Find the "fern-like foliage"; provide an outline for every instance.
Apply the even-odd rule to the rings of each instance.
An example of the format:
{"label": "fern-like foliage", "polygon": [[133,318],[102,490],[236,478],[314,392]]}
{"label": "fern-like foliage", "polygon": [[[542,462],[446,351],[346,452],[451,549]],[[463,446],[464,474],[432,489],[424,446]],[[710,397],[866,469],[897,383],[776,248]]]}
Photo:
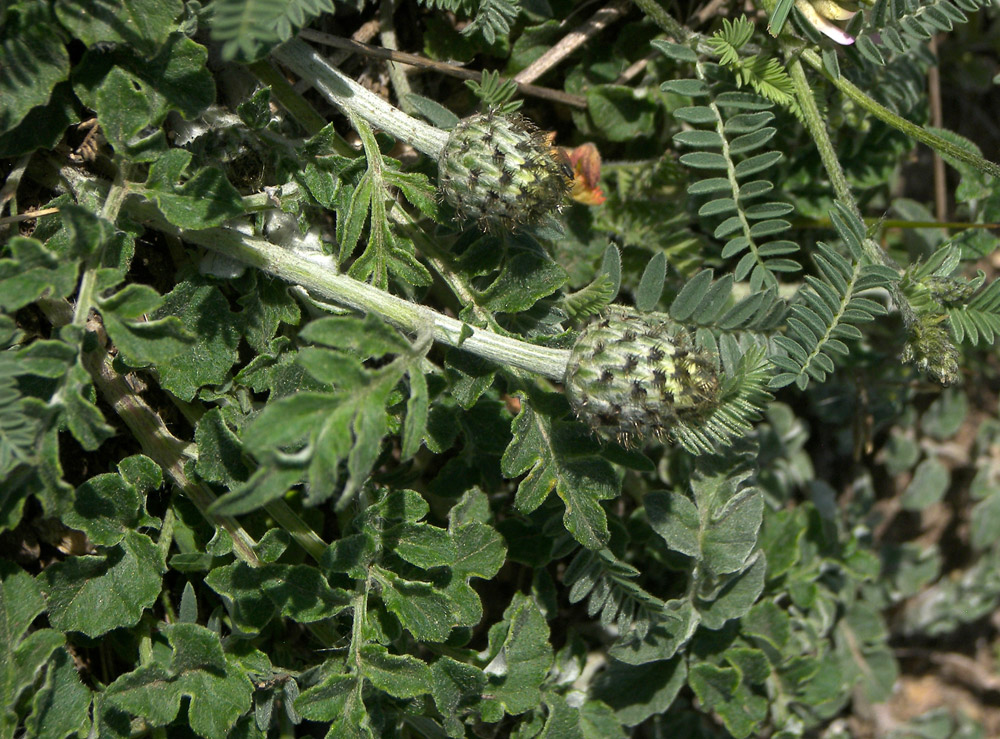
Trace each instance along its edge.
{"label": "fern-like foliage", "polygon": [[517,0],[419,0],[425,6],[460,14],[474,19],[463,30],[463,34],[470,35],[478,31],[489,44],[493,44],[498,36],[503,37],[510,33],[511,24],[521,11]]}
{"label": "fern-like foliage", "polygon": [[801,390],[812,379],[821,382],[834,371],[836,358],[849,355],[846,341],[861,339],[862,335],[857,326],[886,313],[886,308],[876,301],[860,296],[863,292],[879,288],[887,289],[898,276],[892,268],[864,263],[862,240],[866,238],[863,224],[838,202],[831,217],[850,254],[850,258],[842,256],[825,244],[819,242],[814,259],[818,275],[805,277],[806,285],[799,291],[797,301],[791,306],[785,335],[774,340],[786,354],[772,356],[771,360],[782,372],[771,379],[770,388],[780,388],[794,382]]}
{"label": "fern-like foliage", "polygon": [[883,64],[886,60],[873,37],[877,37],[891,51],[898,54],[907,54],[914,45],[921,45],[937,33],[951,31],[955,24],[967,23],[966,13],[972,13],[990,4],[987,0],[877,0],[867,15],[867,23],[856,41],[858,52],[877,64]]}
{"label": "fern-like foliage", "polygon": [[760,54],[741,56],[741,50],[750,40],[754,31],[754,24],[743,15],[734,20],[724,19],[723,28],[717,31],[708,40],[708,44],[719,57],[719,63],[733,73],[738,87],[749,86],[759,95],[777,104],[784,106],[797,115],[800,114],[794,92],[792,80],[778,59]]}
{"label": "fern-like foliage", "polygon": [[713,270],[705,269],[688,281],[672,302],[669,311],[671,317],[696,331],[696,342],[719,357],[720,367],[723,371],[719,405],[693,423],[681,421],[673,430],[674,438],[692,453],[703,453],[748,433],[761,410],[772,399],[767,390],[771,370],[767,355],[775,350],[772,343],[775,334],[783,324],[787,309],[786,302],[779,297],[775,288],[757,291],[739,300],[733,300],[734,277],[728,274],[713,282]]}
{"label": "fern-like foliage", "polygon": [[[772,398],[766,388],[771,375],[771,369],[764,347],[753,346],[745,350],[741,349],[732,337],[725,337],[720,348],[725,372],[720,386],[719,401],[709,412],[693,420],[681,419],[671,430],[672,436],[686,449],[695,454],[711,453],[732,445],[733,441],[749,434],[753,429],[752,423],[760,417],[761,410]],[[726,357],[738,358],[727,362]]]}
{"label": "fern-like foliage", "polygon": [[[767,389],[769,368],[767,341],[753,330],[764,333],[776,329],[784,312],[785,302],[777,298],[775,290],[761,291],[732,305],[733,278],[730,274],[713,284],[711,270],[704,270],[686,283],[671,305],[670,317],[688,328],[696,328],[695,342],[717,358],[720,384],[715,403],[700,413],[676,419],[669,433],[673,440],[695,455],[710,453],[732,445],[735,440],[749,433],[762,408],[772,399]],[[661,254],[653,257],[646,266],[635,294],[637,308],[641,311],[650,310],[658,303],[663,289],[666,263]]]}
{"label": "fern-like foliage", "polygon": [[640,573],[633,567],[619,560],[608,549],[596,550],[580,549],[566,570],[562,580],[569,589],[568,598],[570,603],[576,603],[587,599],[587,613],[592,618],[600,614],[600,621],[603,627],[616,626],[620,635],[640,639],[644,639],[659,612],[664,608],[664,602],[641,588],[635,581]]}
{"label": "fern-like foliage", "polygon": [[[342,264],[352,257],[367,230],[367,246],[350,266],[348,273],[357,279],[371,282],[385,290],[391,276],[414,285],[430,284],[430,274],[415,257],[413,243],[408,237],[390,227],[389,212],[395,201],[393,191],[394,187],[425,215],[433,217],[436,211],[433,187],[423,174],[402,172],[398,161],[382,155],[370,126],[359,118],[353,120],[362,142],[365,156],[352,159],[334,156],[326,157],[323,165],[327,172],[317,173],[310,167],[305,173],[306,181],[328,183],[310,188],[322,205],[337,210],[338,262]],[[337,176],[333,186],[328,182],[329,170]]]}
{"label": "fern-like foliage", "polygon": [[215,0],[210,7],[211,15],[211,33],[214,40],[223,43],[222,54],[224,59],[252,60],[263,56],[273,45],[287,40],[297,31],[323,12],[335,13],[335,4],[333,0]]}
{"label": "fern-like foliage", "polygon": [[511,114],[520,109],[523,104],[522,100],[512,100],[518,91],[517,83],[510,79],[501,80],[499,72],[491,70],[484,70],[480,81],[466,80],[465,84],[481,101],[480,108],[485,111],[492,110],[500,114]]}
{"label": "fern-like foliage", "polygon": [[661,51],[678,60],[695,64],[696,79],[669,80],[660,89],[693,98],[699,104],[680,108],[673,113],[679,119],[700,129],[682,131],[674,136],[675,144],[702,150],[681,154],[680,163],[711,176],[696,181],[687,188],[691,196],[710,196],[698,211],[701,216],[723,218],[712,234],[717,239],[726,239],[721,255],[723,259],[739,258],[733,273],[737,282],[749,278],[751,292],[777,285],[776,273],[799,271],[800,263],[787,257],[799,249],[793,241],[772,238],[790,228],[790,223],[782,217],[794,210],[790,204],[762,198],[774,189],[773,182],[758,176],[779,162],[783,156],[780,151],[769,151],[764,147],[776,133],[776,127],[767,125],[773,121],[772,102],[752,93],[726,90],[708,80],[718,77],[718,65],[700,61],[693,50],[685,46],[663,42],[654,42]]}
{"label": "fern-like foliage", "polygon": [[880,56],[875,59],[862,51],[863,44],[856,49],[852,47],[845,52],[851,63],[850,68],[845,68],[844,73],[855,84],[869,91],[874,98],[895,112],[905,115],[925,104],[926,70],[937,63],[934,56],[925,45],[915,45],[909,53],[886,60]]}
{"label": "fern-like foliage", "polygon": [[779,297],[776,288],[754,292],[737,301],[731,300],[735,281],[731,273],[713,282],[714,271],[710,269],[704,269],[687,282],[672,302],[669,311],[671,317],[687,326],[697,326],[700,337],[707,329],[714,342],[723,334],[732,334],[739,338],[749,335],[762,342],[782,325],[787,306],[784,300]]}
{"label": "fern-like foliage", "polygon": [[1000,281],[993,281],[984,288],[985,274],[981,270],[972,280],[954,275],[961,262],[961,248],[954,244],[948,244],[938,249],[927,261],[911,266],[904,275],[899,285],[918,315],[930,315],[947,319],[957,344],[966,342],[976,347],[980,342],[991,344],[1000,333]]}
{"label": "fern-like foliage", "polygon": [[620,254],[616,246],[610,243],[605,250],[601,268],[590,283],[579,290],[565,295],[561,302],[561,306],[570,317],[582,317],[596,315],[611,303],[618,294],[621,282],[621,259]]}
{"label": "fern-like foliage", "polygon": [[966,342],[977,346],[981,341],[991,345],[1000,333],[1000,281],[995,280],[973,297],[966,305],[959,307],[945,307],[957,342]]}

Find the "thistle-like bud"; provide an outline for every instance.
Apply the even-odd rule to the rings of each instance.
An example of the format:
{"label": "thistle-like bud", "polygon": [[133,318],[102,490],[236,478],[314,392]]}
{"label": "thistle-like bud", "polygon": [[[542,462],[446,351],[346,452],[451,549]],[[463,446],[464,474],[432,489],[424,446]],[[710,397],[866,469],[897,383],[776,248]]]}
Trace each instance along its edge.
{"label": "thistle-like bud", "polygon": [[510,228],[534,222],[560,208],[567,193],[572,172],[547,137],[522,116],[500,114],[493,111],[464,119],[452,130],[439,159],[439,187],[443,198],[455,208],[459,217],[477,221],[484,230],[490,227]]}
{"label": "thistle-like bud", "polygon": [[572,350],[565,378],[566,394],[575,413],[600,436],[630,446],[649,436],[661,438],[679,421],[691,421],[710,412],[718,403],[719,383],[713,358],[708,352],[695,346],[688,332],[663,313],[643,313],[620,306],[611,308],[583,330]]}

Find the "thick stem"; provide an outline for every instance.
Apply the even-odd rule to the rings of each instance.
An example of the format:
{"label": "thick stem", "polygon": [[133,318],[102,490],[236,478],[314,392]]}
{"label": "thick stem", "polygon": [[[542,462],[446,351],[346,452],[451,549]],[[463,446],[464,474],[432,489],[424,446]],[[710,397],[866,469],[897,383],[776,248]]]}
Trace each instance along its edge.
{"label": "thick stem", "polygon": [[371,576],[367,575],[363,583],[356,585],[356,592],[352,600],[352,624],[351,641],[349,646],[348,665],[358,677],[356,689],[360,700],[362,665],[360,650],[365,642],[364,633],[364,626],[367,616],[367,600],[371,585]]}
{"label": "thick stem", "polygon": [[[227,228],[183,231],[166,221],[151,203],[133,199],[127,207],[130,215],[169,236],[199,245],[270,273],[286,281],[300,285],[319,297],[360,311],[377,315],[406,331],[415,334],[429,327],[434,340],[467,351],[504,366],[514,367],[558,381],[563,381],[570,351],[540,346],[477,328],[338,273],[330,258],[318,252],[296,252],[256,237],[252,237]],[[64,175],[72,181],[79,177],[75,171],[67,171]]]}
{"label": "thick stem", "polygon": [[149,407],[125,377],[117,373],[111,366],[111,360],[102,348],[82,354],[82,360],[102,398],[112,407],[139,443],[144,453],[160,466],[172,482],[189,498],[208,520],[222,527],[233,539],[234,551],[238,557],[252,566],[260,564],[253,549],[255,542],[234,517],[210,515],[207,511],[216,498],[211,491],[187,475],[186,463],[189,459],[186,444],[172,435],[156,412]]}
{"label": "thick stem", "polygon": [[402,112],[329,64],[318,52],[301,40],[294,39],[273,50],[273,56],[301,76],[310,80],[316,88],[332,103],[349,115],[357,115],[375,126],[433,158],[438,159],[448,137],[448,133],[433,127]]}
{"label": "thick stem", "polygon": [[260,238],[250,237],[229,229],[216,228],[200,231],[186,231],[181,234],[186,242],[197,244],[263,270],[289,282],[300,285],[320,297],[368,313],[373,313],[405,331],[415,334],[429,328],[435,340],[450,346],[457,347],[504,366],[511,366],[558,380],[563,380],[570,351],[539,346],[479,329],[336,272],[331,260],[326,255],[291,251]]}

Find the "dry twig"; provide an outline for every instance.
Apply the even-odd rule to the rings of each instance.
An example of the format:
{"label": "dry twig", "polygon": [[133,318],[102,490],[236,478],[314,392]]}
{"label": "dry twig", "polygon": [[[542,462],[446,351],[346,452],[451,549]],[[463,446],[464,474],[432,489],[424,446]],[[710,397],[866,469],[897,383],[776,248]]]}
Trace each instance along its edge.
{"label": "dry twig", "polygon": [[[455,65],[428,59],[414,54],[389,50],[329,34],[306,29],[300,32],[300,38],[336,48],[352,51],[373,57],[433,70],[444,74],[462,79],[481,80],[481,73],[464,69]],[[549,100],[580,109],[585,109],[587,105],[586,99],[582,96],[566,93],[562,91],[526,84],[519,84],[518,89],[523,94]]]}
{"label": "dry twig", "polygon": [[584,43],[627,12],[631,5],[630,0],[613,0],[609,4],[601,8],[588,20],[561,39],[545,53],[516,75],[514,81],[520,83],[529,83],[533,82],[558,64]]}

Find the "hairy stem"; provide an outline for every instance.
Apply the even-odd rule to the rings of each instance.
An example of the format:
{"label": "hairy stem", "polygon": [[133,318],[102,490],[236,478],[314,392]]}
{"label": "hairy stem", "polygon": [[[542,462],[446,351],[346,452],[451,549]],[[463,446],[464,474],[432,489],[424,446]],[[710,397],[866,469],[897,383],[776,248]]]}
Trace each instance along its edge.
{"label": "hairy stem", "polygon": [[823,120],[820,114],[800,60],[786,53],[788,69],[805,124],[815,143],[822,162],[838,199],[850,208],[856,217],[861,219],[861,215],[850,188]]}
{"label": "hairy stem", "polygon": [[808,49],[801,52],[801,59],[820,72],[835,86],[851,100],[882,121],[930,147],[943,155],[970,164],[985,173],[1000,178],[1000,165],[966,150],[907,120],[896,114],[873,99],[843,76],[834,77],[826,69],[819,54]]}
{"label": "hairy stem", "polygon": [[362,672],[362,659],[359,651],[365,642],[364,635],[364,626],[367,616],[367,601],[371,585],[371,575],[367,575],[364,580],[356,585],[356,591],[352,601],[352,626],[351,639],[349,647],[348,664],[358,677],[356,688],[359,700],[363,681],[360,679]]}
{"label": "hairy stem", "polygon": [[[208,509],[216,499],[213,492],[187,475],[186,464],[190,459],[188,452],[190,446],[173,435],[160,417],[142,398],[140,393],[133,387],[130,376],[120,374],[112,368],[110,356],[99,346],[81,354],[81,360],[100,395],[126,425],[146,455],[159,465],[166,475],[194,504],[206,519],[226,531],[232,538],[235,555],[252,566],[260,566],[253,548],[256,543],[235,518],[208,514]],[[54,325],[64,324],[69,318],[62,313],[62,305],[55,300],[42,305]],[[103,329],[95,316],[91,326],[99,335],[103,335]]]}
{"label": "hairy stem", "polygon": [[374,314],[403,330],[413,334],[429,329],[435,341],[465,350],[503,366],[511,366],[558,380],[563,380],[570,351],[539,346],[477,328],[424,307],[337,272],[331,259],[323,254],[292,251],[262,239],[245,235],[234,230],[223,228],[181,232],[160,220],[156,227],[180,236],[187,242],[196,244],[258,268],[287,281],[301,286],[321,298],[368,313]]}
{"label": "hairy stem", "polygon": [[349,115],[355,115],[433,158],[438,159],[448,137],[448,133],[407,115],[393,106],[329,64],[318,52],[301,40],[293,39],[277,48],[272,53],[276,59],[307,79],[332,103]]}
{"label": "hairy stem", "polygon": [[[863,218],[855,199],[817,106],[804,69],[799,58],[787,54],[788,67],[805,125],[816,145],[822,162],[834,188],[838,200],[862,223]],[[881,248],[874,239],[867,237],[861,240],[862,248],[868,260],[873,264],[887,266],[898,271],[898,267]],[[890,283],[889,293],[907,326],[912,325],[915,320],[915,314],[910,304],[896,283]]]}
{"label": "hairy stem", "polygon": [[[88,261],[88,265],[83,273],[79,287],[77,301],[72,321],[73,325],[81,327],[85,326],[95,298],[94,293],[96,288],[102,243],[97,251]],[[100,216],[114,224],[124,200],[128,193],[126,179],[128,165],[120,163],[115,179],[108,192],[101,210]]]}

